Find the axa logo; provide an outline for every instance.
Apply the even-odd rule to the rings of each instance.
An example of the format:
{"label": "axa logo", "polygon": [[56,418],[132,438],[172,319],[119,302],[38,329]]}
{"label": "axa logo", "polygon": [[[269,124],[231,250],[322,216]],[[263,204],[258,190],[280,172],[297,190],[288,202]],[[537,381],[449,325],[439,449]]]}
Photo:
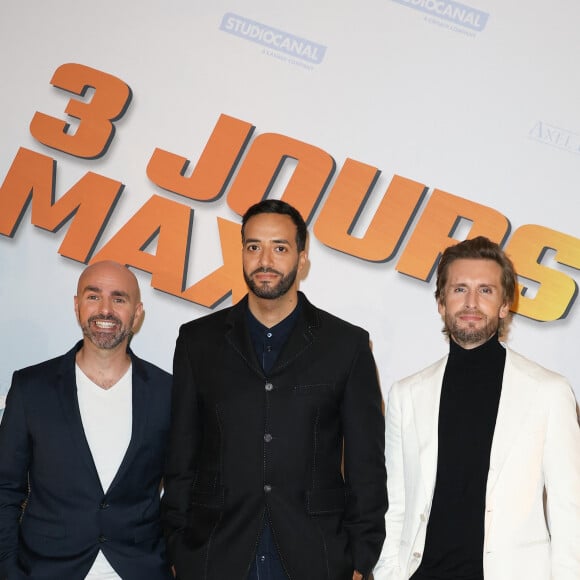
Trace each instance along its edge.
{"label": "axa logo", "polygon": [[538,121],[530,131],[528,136],[532,139],[551,146],[571,152],[576,154],[580,154],[580,134],[575,133],[565,129],[540,121]]}

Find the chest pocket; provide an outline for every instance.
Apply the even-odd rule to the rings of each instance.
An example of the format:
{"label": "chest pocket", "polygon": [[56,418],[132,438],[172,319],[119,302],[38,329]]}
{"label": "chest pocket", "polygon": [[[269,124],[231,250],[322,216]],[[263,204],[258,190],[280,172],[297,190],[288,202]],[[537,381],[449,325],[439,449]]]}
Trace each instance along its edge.
{"label": "chest pocket", "polygon": [[298,385],[294,385],[292,388],[294,395],[299,396],[319,396],[330,395],[334,393],[335,385],[332,383],[318,383],[316,384]]}

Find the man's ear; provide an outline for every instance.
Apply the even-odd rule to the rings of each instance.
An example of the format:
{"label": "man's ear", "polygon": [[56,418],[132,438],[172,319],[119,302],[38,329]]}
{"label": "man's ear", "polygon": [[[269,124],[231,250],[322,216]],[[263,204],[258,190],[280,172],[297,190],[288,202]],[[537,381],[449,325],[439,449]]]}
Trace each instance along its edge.
{"label": "man's ear", "polygon": [[507,317],[509,313],[510,309],[510,304],[506,302],[504,302],[500,308],[499,313],[499,318],[502,319]]}
{"label": "man's ear", "polygon": [[136,307],[134,321],[132,329],[134,333],[138,332],[142,324],[144,317],[144,310],[143,303],[139,302]]}
{"label": "man's ear", "polygon": [[80,325],[79,308],[78,301],[78,297],[76,296],[74,296],[74,307],[75,315]]}

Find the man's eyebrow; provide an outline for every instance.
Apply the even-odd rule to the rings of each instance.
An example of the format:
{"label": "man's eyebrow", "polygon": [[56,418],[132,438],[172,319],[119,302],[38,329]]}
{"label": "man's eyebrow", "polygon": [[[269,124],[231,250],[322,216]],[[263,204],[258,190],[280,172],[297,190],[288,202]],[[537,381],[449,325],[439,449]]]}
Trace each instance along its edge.
{"label": "man's eyebrow", "polygon": [[[93,286],[89,285],[90,286],[86,286],[83,290],[83,293],[89,292],[102,293],[102,289],[101,288],[97,286]],[[120,290],[115,290],[111,292],[112,297],[113,296],[129,298],[130,296],[128,292]]]}
{"label": "man's eyebrow", "polygon": [[273,243],[290,244],[289,240],[283,239],[278,239],[266,240],[254,238],[248,238],[244,240],[244,244],[251,243],[258,243],[266,241],[269,241]]}
{"label": "man's eyebrow", "polygon": [[[483,282],[483,283],[476,284],[478,288],[483,287],[488,287],[497,288],[498,286],[497,284],[491,283],[487,283]],[[469,284],[466,282],[457,282],[455,283],[450,283],[449,286],[452,287],[467,287]]]}

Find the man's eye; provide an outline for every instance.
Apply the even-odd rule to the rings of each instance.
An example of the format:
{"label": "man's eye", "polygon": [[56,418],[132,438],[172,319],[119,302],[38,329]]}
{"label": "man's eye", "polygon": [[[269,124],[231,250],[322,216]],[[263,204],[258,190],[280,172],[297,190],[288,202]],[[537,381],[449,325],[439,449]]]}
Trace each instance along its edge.
{"label": "man's eye", "polygon": [[287,248],[284,246],[279,246],[275,248],[276,252],[283,253],[287,251]]}
{"label": "man's eye", "polygon": [[481,292],[485,294],[490,294],[492,293],[492,289],[487,287],[485,287],[481,289]]}

